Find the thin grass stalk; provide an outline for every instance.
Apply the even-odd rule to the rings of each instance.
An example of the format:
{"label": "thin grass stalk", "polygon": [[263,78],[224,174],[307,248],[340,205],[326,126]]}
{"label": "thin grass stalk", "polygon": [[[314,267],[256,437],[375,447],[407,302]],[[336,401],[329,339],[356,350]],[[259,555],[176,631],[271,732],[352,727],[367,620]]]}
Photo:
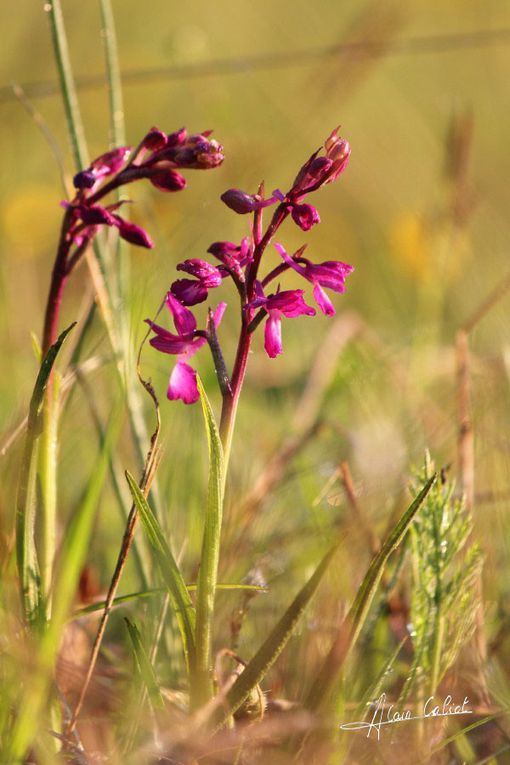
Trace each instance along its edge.
{"label": "thin grass stalk", "polygon": [[[58,484],[57,469],[58,425],[58,386],[50,384],[45,397],[43,419],[44,430],[41,438],[39,471],[41,479],[41,525],[42,529],[41,552],[41,587],[46,600],[47,618],[51,611],[51,600],[50,593],[56,542],[57,488]],[[52,0],[44,6],[48,15],[53,46],[66,118],[75,164],[79,167],[85,167],[89,160],[72,71],[60,0]],[[60,263],[63,244],[61,240],[53,274],[45,322],[45,329],[43,341],[43,353],[47,352],[56,339],[60,305],[66,281],[66,277]]]}
{"label": "thin grass stalk", "polygon": [[211,673],[211,649],[212,627],[218,571],[225,482],[225,467],[222,444],[211,407],[199,377],[198,384],[206,428],[209,452],[209,477],[207,503],[197,591],[196,614],[196,663],[190,674],[191,685],[190,692],[191,708],[196,709],[211,700],[213,692]]}
{"label": "thin grass stalk", "polygon": [[102,27],[102,32],[104,48],[110,110],[110,120],[111,140],[112,146],[121,146],[126,142],[125,131],[124,111],[117,41],[113,11],[110,0],[100,0],[100,8]]}
{"label": "thin grass stalk", "polygon": [[[149,442],[149,436],[143,416],[141,397],[131,378],[125,376],[124,368],[129,362],[129,355],[126,343],[127,337],[119,338],[114,321],[115,313],[112,309],[112,297],[110,285],[105,277],[105,260],[102,246],[97,238],[94,242],[94,260],[89,260],[89,268],[95,263],[95,288],[101,287],[98,293],[103,319],[116,360],[116,367],[122,386],[126,392],[130,425],[139,463],[143,466]],[[88,151],[74,83],[60,1],[56,0],[47,6],[56,62],[58,70],[60,90],[65,108],[75,167],[79,170],[89,164]],[[114,73],[118,68],[118,64],[113,64],[111,80],[111,89],[116,93],[115,98],[118,104],[119,85]],[[151,494],[156,513],[161,516],[159,498],[156,485],[153,485]],[[110,53],[117,51],[110,46]],[[126,359],[126,364],[122,364],[122,359]]]}
{"label": "thin grass stalk", "polygon": [[89,159],[82,120],[77,97],[70,59],[68,46],[60,0],[52,0],[43,6],[48,15],[56,63],[58,71],[60,90],[62,96],[75,164],[80,168],[86,167],[89,163]]}

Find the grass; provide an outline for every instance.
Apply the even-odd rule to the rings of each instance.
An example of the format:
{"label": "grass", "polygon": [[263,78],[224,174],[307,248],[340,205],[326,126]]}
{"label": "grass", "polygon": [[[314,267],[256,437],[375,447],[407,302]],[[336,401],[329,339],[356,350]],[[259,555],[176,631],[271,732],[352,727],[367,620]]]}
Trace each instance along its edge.
{"label": "grass", "polygon": [[[66,155],[65,182],[87,162],[86,133],[94,156],[129,137],[133,142],[155,122],[169,132],[184,122],[193,130],[214,126],[228,158],[220,170],[194,175],[185,194],[159,196],[132,184],[130,220],[147,227],[158,241],[155,252],[141,255],[104,236],[67,283],[60,328],[76,322],[41,359],[31,355],[29,331],[38,336],[58,220],[45,240],[46,210],[58,208],[58,191],[44,177],[51,160],[30,143],[38,194],[29,198],[24,184],[30,173],[16,135],[6,165],[3,218],[8,246],[0,279],[6,331],[0,341],[10,371],[0,382],[6,424],[1,438],[0,652],[0,762],[91,763],[98,752],[110,762],[306,763],[437,762],[508,762],[508,518],[508,360],[506,314],[510,277],[503,253],[507,240],[503,97],[490,102],[500,120],[488,119],[488,92],[505,92],[505,38],[438,53],[436,43],[403,66],[383,54],[399,36],[426,38],[428,9],[416,2],[407,31],[400,13],[375,15],[373,7],[339,9],[331,2],[306,17],[319,45],[347,42],[341,58],[293,69],[288,62],[238,76],[225,71],[197,82],[174,82],[163,106],[161,84],[146,84],[142,106],[131,88],[121,91],[122,72],[156,61],[139,62],[127,5],[121,12],[103,0],[86,51],[99,70],[102,29],[108,99],[74,88],[84,55],[76,16],[55,1],[49,10],[50,32],[37,29],[37,38],[52,39],[68,136],[49,101],[35,105],[18,90],[26,109],[20,135],[39,126],[58,156]],[[312,261],[340,258],[357,266],[344,296],[333,296],[338,316],[283,320],[284,356],[269,361],[256,334],[249,357],[241,335],[234,384],[247,375],[238,406],[224,373],[233,367],[240,321],[224,285],[217,292],[230,306],[217,333],[223,355],[215,347],[215,371],[204,350],[197,359],[202,410],[164,398],[171,360],[142,343],[144,317],[153,314],[182,259],[202,257],[211,240],[240,241],[246,220],[221,208],[217,196],[231,185],[254,191],[263,177],[268,189],[290,182],[297,164],[338,124],[338,112],[354,153],[345,175],[314,198],[323,221],[308,235],[287,221],[280,233],[290,253],[307,239]],[[202,3],[195,26],[176,8],[169,40],[175,64],[186,54],[200,63],[200,45],[210,40],[239,56],[232,33],[240,8],[220,23]],[[380,694],[393,706],[419,715],[427,698],[468,700],[473,717],[440,717],[386,726],[379,738],[339,729],[340,723],[370,719]],[[271,27],[261,10],[246,9],[252,27],[290,51],[310,43],[298,37],[305,10],[298,2],[289,18],[278,7]],[[349,42],[378,40],[378,57],[354,57]],[[161,4],[146,22],[160,46],[165,9]],[[19,29],[26,34],[37,13],[20,6]],[[296,274],[282,274],[282,289],[304,287]],[[450,108],[450,94],[460,89],[467,108]],[[494,5],[494,25],[503,28],[510,20]],[[339,104],[335,95],[343,71],[350,72]],[[455,16],[443,8],[442,24],[444,33]],[[263,257],[275,267],[280,262],[269,247]],[[438,93],[449,105],[438,119]],[[460,61],[471,87],[459,84]],[[474,9],[472,29],[484,26]],[[35,79],[28,68],[19,79]]]}

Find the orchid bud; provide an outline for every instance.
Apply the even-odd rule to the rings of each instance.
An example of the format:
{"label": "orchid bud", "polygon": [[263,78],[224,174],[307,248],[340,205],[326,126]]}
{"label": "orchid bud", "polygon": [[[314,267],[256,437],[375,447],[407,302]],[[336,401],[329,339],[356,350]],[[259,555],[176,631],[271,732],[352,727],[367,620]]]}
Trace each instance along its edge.
{"label": "orchid bud", "polygon": [[168,141],[168,136],[163,132],[157,128],[153,127],[145,136],[142,142],[144,148],[151,151],[158,151],[162,149],[167,145]]}
{"label": "orchid bud", "polygon": [[150,249],[154,247],[154,244],[148,233],[141,227],[133,223],[127,221],[117,215],[114,215],[115,220],[115,224],[119,231],[119,235],[124,239],[132,244]]}
{"label": "orchid bud", "polygon": [[246,214],[252,212],[257,209],[258,206],[256,197],[248,194],[238,189],[229,189],[220,196],[221,200],[232,210],[239,214]]}
{"label": "orchid bud", "polygon": [[157,169],[148,175],[150,182],[158,189],[164,192],[176,192],[184,189],[187,184],[186,179],[179,173],[171,169]]}

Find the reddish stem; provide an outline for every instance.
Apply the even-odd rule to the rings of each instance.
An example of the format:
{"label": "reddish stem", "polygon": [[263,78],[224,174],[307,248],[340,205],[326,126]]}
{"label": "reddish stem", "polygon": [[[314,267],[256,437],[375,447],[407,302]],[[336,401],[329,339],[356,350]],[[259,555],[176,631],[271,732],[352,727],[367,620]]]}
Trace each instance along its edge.
{"label": "reddish stem", "polygon": [[71,220],[72,210],[68,209],[63,219],[60,238],[57,253],[52,272],[52,276],[47,300],[44,324],[42,346],[42,354],[45,355],[49,349],[57,341],[59,322],[60,310],[64,288],[69,274],[67,266],[67,259],[70,247],[70,243],[68,240],[68,232]]}
{"label": "reddish stem", "polygon": [[226,460],[228,462],[238,402],[243,384],[251,345],[252,333],[248,328],[253,317],[253,311],[245,309],[246,303],[253,299],[257,275],[263,253],[281,224],[289,214],[285,205],[281,204],[276,209],[269,225],[263,237],[259,238],[260,222],[259,216],[255,212],[254,231],[256,237],[253,261],[248,273],[246,285],[246,300],[241,304],[242,318],[242,323],[230,385],[230,390],[224,393],[220,424],[220,435],[224,448]]}

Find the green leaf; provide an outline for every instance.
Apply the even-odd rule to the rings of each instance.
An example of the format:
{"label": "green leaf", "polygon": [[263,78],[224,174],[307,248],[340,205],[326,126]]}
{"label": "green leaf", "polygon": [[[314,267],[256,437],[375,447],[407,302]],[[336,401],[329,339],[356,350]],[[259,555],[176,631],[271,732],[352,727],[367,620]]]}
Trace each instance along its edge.
{"label": "green leaf", "polygon": [[197,588],[196,611],[196,674],[193,680],[191,689],[191,702],[192,708],[200,706],[208,701],[212,695],[212,683],[210,675],[211,661],[211,638],[220,549],[220,543],[223,507],[224,483],[225,479],[223,450],[217,426],[212,409],[200,379],[197,378],[206,429],[209,454],[209,469],[208,490],[203,539]]}
{"label": "green leaf", "polygon": [[286,645],[297,623],[316,591],[338,547],[336,544],[328,551],[311,577],[300,591],[265,641],[234,683],[227,696],[228,711],[224,715],[220,723],[222,724],[239,708],[255,687],[259,685],[265,675],[274,663]]}
{"label": "green leaf", "polygon": [[307,697],[306,705],[313,710],[317,709],[327,702],[330,696],[331,690],[337,681],[343,665],[350,651],[355,644],[364,625],[374,596],[388,558],[401,542],[408,530],[410,524],[428,493],[435,479],[435,474],[425,484],[423,488],[397,523],[382,546],[378,554],[374,557],[364,578],[358,590],[356,597]]}
{"label": "green leaf", "polygon": [[55,344],[50,347],[41,364],[30,402],[22,461],[20,471],[16,504],[16,546],[17,562],[21,587],[22,606],[24,617],[29,624],[34,624],[42,618],[44,606],[40,589],[40,576],[35,541],[36,503],[36,482],[38,443],[42,428],[42,412],[45,393],[56,358],[66,337],[75,325],[74,323],[61,333]]}
{"label": "green leaf", "polygon": [[160,526],[138,485],[130,473],[126,470],[126,476],[130,490],[148,539],[154,550],[157,563],[162,577],[168,591],[182,637],[184,654],[190,672],[195,665],[195,610],[181,573]]}
{"label": "green leaf", "polygon": [[140,633],[136,625],[125,618],[125,621],[131,641],[135,659],[139,672],[148,694],[151,703],[155,709],[164,709],[164,703],[156,677],[148,655],[143,644]]}
{"label": "green leaf", "polygon": [[76,592],[79,576],[89,549],[91,534],[96,511],[105,480],[111,453],[119,432],[124,408],[119,406],[111,417],[102,450],[88,482],[83,501],[73,516],[65,535],[55,582],[52,614],[50,622],[46,625],[36,648],[36,657],[30,685],[24,691],[23,702],[18,711],[11,738],[9,752],[12,761],[21,760],[35,735],[37,722],[47,699],[53,675],[55,659],[62,640],[62,630]]}
{"label": "green leaf", "polygon": [[[133,601],[167,593],[167,587],[163,588],[155,588],[118,596],[113,601],[113,607],[119,606]],[[225,591],[240,591],[267,592],[267,587],[255,585],[228,583],[220,583],[216,585],[216,590]],[[76,611],[71,619],[77,619],[87,615],[104,610],[106,601],[99,601],[90,604]],[[196,584],[187,584],[186,587],[190,593],[196,590]]]}

